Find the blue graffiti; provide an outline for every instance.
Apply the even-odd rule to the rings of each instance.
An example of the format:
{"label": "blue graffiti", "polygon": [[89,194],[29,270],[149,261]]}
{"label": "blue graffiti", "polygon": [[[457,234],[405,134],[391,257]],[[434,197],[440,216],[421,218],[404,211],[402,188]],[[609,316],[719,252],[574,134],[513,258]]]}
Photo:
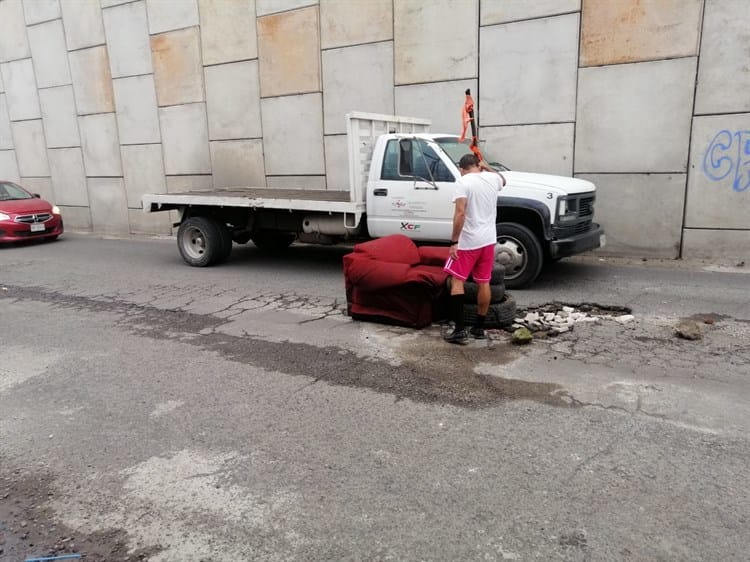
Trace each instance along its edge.
{"label": "blue graffiti", "polygon": [[732,184],[733,190],[737,192],[742,192],[750,189],[750,131],[737,131],[733,133],[728,130],[722,130],[714,137],[705,154],[703,162],[703,172],[711,181],[722,181],[734,172]]}

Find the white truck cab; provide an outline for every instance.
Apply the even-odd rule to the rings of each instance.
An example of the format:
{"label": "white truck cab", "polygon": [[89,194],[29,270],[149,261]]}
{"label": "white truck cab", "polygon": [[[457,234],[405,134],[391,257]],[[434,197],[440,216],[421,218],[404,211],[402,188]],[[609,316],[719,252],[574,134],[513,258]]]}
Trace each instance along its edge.
{"label": "white truck cab", "polygon": [[[143,212],[179,211],[177,242],[182,258],[191,266],[206,266],[222,262],[229,257],[233,243],[246,243],[251,240],[262,250],[281,251],[295,241],[328,244],[344,241],[356,241],[399,233],[420,242],[448,245],[452,231],[453,197],[456,181],[461,177],[456,162],[469,151],[468,142],[459,142],[458,136],[430,133],[428,119],[353,112],[347,115],[348,130],[349,187],[323,191],[300,188],[280,189],[261,186],[224,188],[215,186],[189,192],[150,194],[142,196]],[[593,221],[595,186],[590,182],[575,178],[511,171],[486,155],[485,159],[505,176],[507,183],[498,196],[496,261],[506,267],[506,287],[521,288],[530,285],[537,277],[545,260],[554,260],[604,246],[603,229]]]}

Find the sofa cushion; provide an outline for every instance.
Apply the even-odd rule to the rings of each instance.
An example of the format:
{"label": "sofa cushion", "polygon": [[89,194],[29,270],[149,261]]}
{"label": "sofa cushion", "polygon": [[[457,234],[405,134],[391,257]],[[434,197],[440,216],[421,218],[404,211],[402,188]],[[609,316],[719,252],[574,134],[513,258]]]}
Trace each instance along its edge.
{"label": "sofa cushion", "polygon": [[415,265],[420,263],[420,254],[417,247],[411,239],[404,235],[396,234],[355,245],[353,250],[356,254],[380,261],[385,262]]}

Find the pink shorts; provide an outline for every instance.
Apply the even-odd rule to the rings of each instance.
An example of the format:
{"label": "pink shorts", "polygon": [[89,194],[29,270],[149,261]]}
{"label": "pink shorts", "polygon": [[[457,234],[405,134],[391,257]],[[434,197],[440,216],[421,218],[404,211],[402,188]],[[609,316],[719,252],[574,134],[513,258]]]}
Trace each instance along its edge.
{"label": "pink shorts", "polygon": [[454,260],[449,257],[444,267],[444,271],[461,280],[466,281],[471,274],[475,283],[489,283],[491,277],[494,264],[494,255],[495,245],[493,244],[481,248],[466,250],[457,250],[458,259]]}

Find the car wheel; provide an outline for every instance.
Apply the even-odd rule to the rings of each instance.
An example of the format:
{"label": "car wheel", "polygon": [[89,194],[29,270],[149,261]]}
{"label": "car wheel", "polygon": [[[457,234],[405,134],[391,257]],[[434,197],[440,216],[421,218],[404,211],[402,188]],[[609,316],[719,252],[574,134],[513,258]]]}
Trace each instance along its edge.
{"label": "car wheel", "polygon": [[538,276],[542,268],[543,258],[542,247],[533,232],[525,226],[517,223],[498,223],[496,227],[497,231],[497,244],[495,250],[495,263],[505,266],[505,284],[507,288],[516,289],[528,287]]}
{"label": "car wheel", "polygon": [[[515,319],[517,311],[516,303],[513,297],[507,292],[501,301],[496,303],[490,304],[485,320],[485,327],[490,328],[499,328],[507,326],[513,323]],[[477,317],[477,304],[464,304],[464,320],[467,325],[472,325],[476,323]]]}
{"label": "car wheel", "polygon": [[177,235],[178,248],[184,261],[193,267],[205,267],[220,261],[226,249],[225,239],[221,232],[221,223],[210,217],[195,216],[184,220],[180,225]]}

